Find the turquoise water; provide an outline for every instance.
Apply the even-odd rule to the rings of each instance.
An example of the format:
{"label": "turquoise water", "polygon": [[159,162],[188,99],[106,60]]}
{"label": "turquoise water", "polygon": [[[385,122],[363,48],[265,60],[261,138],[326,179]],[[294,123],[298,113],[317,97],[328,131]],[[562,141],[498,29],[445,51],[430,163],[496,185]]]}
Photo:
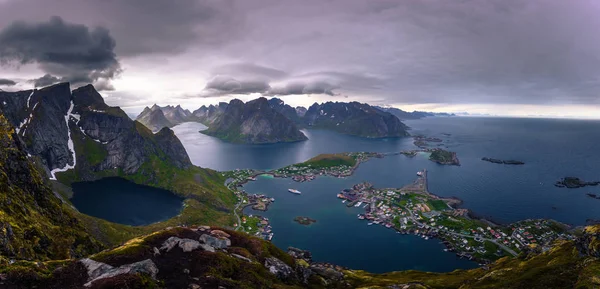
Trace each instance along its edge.
{"label": "turquoise water", "polygon": [[[380,187],[400,187],[412,181],[418,169],[428,169],[430,191],[441,196],[456,196],[464,201],[463,206],[482,216],[504,223],[530,218],[550,218],[573,225],[584,225],[587,219],[600,219],[600,201],[585,196],[587,192],[600,194],[600,187],[589,187],[578,189],[562,189],[552,186],[555,181],[565,176],[576,176],[588,180],[600,180],[600,121],[549,119],[485,118],[456,118],[431,118],[404,122],[412,128],[411,134],[422,134],[443,139],[442,146],[458,153],[462,166],[441,166],[429,161],[422,154],[412,158],[397,156],[371,160],[361,165],[354,176],[345,179],[321,178],[304,184],[282,179],[263,179],[247,184],[244,189],[252,193],[264,193],[275,197],[276,201],[264,215],[271,218],[275,235],[273,242],[284,250],[290,245],[311,250],[318,261],[328,261],[354,268],[360,268],[376,272],[407,269],[442,271],[470,267],[472,263],[456,259],[452,254],[441,251],[442,247],[437,241],[399,235],[388,229],[376,226],[368,226],[356,218],[359,209],[348,209],[334,196],[342,189],[363,181],[369,181]],[[194,164],[220,170],[240,168],[272,169],[303,161],[321,153],[360,151],[391,152],[415,148],[411,138],[387,139],[367,139],[343,135],[327,131],[307,130],[308,141],[290,144],[258,145],[234,145],[197,133],[202,125],[187,122],[174,128],[189,154]],[[482,157],[522,160],[527,164],[521,166],[500,165],[482,161]],[[307,227],[294,223],[293,218],[299,215],[317,219],[317,223]],[[296,196],[286,192],[291,187],[301,190],[303,196]]]}

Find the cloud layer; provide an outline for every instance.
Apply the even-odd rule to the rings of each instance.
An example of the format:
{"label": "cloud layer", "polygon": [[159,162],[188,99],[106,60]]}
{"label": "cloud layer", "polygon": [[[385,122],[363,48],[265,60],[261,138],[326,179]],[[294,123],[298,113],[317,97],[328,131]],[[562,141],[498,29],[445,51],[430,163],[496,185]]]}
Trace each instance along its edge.
{"label": "cloud layer", "polygon": [[[122,1],[38,0],[0,0],[0,60],[21,65],[36,64],[42,72],[28,77],[39,82],[52,78],[95,82],[122,95],[123,104],[130,95],[152,96],[152,102],[184,96],[190,101],[197,97],[224,97],[228,95],[306,95],[323,100],[344,96],[377,104],[485,104],[491,107],[497,104],[528,105],[600,105],[600,19],[600,2],[593,0],[568,1],[558,0],[537,1],[523,0],[456,1],[436,0],[406,1],[384,0],[308,0],[304,1],[280,0],[245,1],[241,0]],[[0,73],[9,79],[17,79],[10,66],[1,66]],[[110,82],[123,69],[120,79]]]}

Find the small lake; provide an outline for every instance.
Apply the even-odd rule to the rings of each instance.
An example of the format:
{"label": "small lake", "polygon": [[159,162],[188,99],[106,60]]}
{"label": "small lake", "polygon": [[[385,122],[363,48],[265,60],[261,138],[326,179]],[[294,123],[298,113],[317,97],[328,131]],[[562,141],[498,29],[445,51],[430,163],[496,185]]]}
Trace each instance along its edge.
{"label": "small lake", "polygon": [[180,197],[167,190],[136,184],[123,178],[111,177],[89,182],[81,182],[73,183],[72,187],[74,194],[70,200],[75,207],[82,213],[117,223],[135,226],[146,225],[166,220],[179,214],[183,206],[183,198]]}

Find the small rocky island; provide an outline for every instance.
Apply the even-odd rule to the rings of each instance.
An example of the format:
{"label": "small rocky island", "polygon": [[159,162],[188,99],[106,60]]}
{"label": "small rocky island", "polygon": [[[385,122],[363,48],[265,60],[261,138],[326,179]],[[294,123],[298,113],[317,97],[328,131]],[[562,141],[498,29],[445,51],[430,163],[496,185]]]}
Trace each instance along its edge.
{"label": "small rocky island", "polygon": [[454,152],[447,151],[439,148],[428,150],[432,153],[431,154],[429,158],[430,160],[443,165],[453,165],[460,166],[460,162],[459,161],[456,153]]}
{"label": "small rocky island", "polygon": [[589,197],[596,199],[600,199],[600,196],[596,195],[598,194],[590,193],[585,194]]}
{"label": "small rocky island", "polygon": [[316,220],[308,217],[298,216],[294,218],[294,221],[302,225],[311,225],[313,223],[317,222]]}
{"label": "small rocky island", "polygon": [[517,165],[524,165],[525,163],[521,161],[515,160],[504,160],[491,158],[487,157],[483,157],[481,160],[489,162],[498,164]]}
{"label": "small rocky island", "polygon": [[600,184],[600,181],[592,181],[588,182],[584,181],[579,178],[575,177],[565,177],[555,183],[555,186],[563,188],[563,187],[570,188],[579,188],[589,186],[596,186]]}
{"label": "small rocky island", "polygon": [[423,135],[417,135],[413,137],[414,141],[413,144],[418,147],[423,149],[428,147],[428,142],[432,142],[441,143],[444,141],[442,139],[434,137],[427,137]]}

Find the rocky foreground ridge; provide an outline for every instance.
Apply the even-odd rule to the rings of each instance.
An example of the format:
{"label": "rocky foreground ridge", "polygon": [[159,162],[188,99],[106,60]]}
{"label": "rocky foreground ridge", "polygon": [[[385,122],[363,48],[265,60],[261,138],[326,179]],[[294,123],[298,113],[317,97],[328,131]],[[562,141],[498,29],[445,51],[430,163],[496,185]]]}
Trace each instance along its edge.
{"label": "rocky foreground ridge", "polygon": [[448,273],[433,273],[414,271],[404,271],[376,274],[344,268],[330,264],[313,262],[309,252],[289,247],[287,254],[268,242],[242,233],[206,226],[168,228],[149,235],[131,240],[121,246],[83,258],[55,262],[35,263],[18,262],[0,270],[0,284],[9,288],[233,288],[461,288],[596,288],[600,285],[599,236],[600,227],[588,227],[577,241],[562,241],[546,252],[541,252],[539,248],[533,247],[526,253],[514,258],[505,257],[487,267],[468,270],[458,270]]}

